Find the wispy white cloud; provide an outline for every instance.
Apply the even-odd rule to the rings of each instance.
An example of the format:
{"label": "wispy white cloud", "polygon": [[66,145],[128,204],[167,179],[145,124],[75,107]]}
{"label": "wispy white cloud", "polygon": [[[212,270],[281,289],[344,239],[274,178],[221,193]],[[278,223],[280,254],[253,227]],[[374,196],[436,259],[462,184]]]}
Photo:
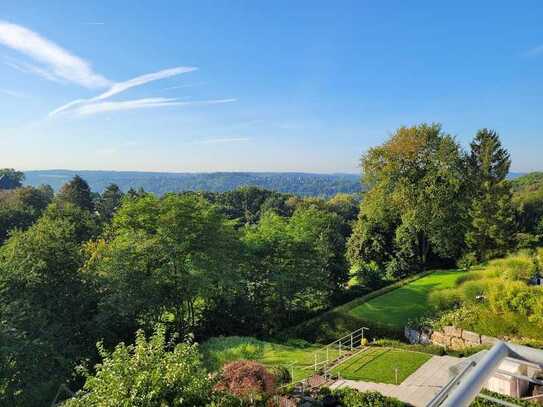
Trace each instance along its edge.
{"label": "wispy white cloud", "polygon": [[12,59],[6,59],[5,63],[6,65],[23,73],[29,73],[43,78],[47,80],[59,83],[64,83],[66,82],[45,69],[25,62],[19,61]]}
{"label": "wispy white cloud", "polygon": [[[224,99],[184,102],[179,99],[153,97],[126,101],[108,101],[114,96],[136,87],[155,81],[194,71],[196,67],[180,66],[142,75],[123,82],[114,82],[95,72],[88,62],[72,54],[58,45],[25,27],[0,20],[0,44],[19,52],[33,61],[31,62],[9,59],[5,63],[15,69],[42,77],[50,81],[74,83],[89,88],[109,88],[104,92],[92,98],[74,100],[50,112],[49,117],[68,112],[83,116],[106,112],[169,106],[195,105],[227,103],[236,99]],[[91,25],[102,25],[102,22],[86,22]]]}
{"label": "wispy white cloud", "polygon": [[4,21],[0,21],[0,44],[10,48],[23,54],[44,66],[43,67],[28,64],[19,66],[24,71],[36,74],[51,80],[58,79],[73,83],[89,88],[96,88],[109,86],[111,82],[102,76],[94,72],[88,62],[72,54],[55,43],[24,27]]}
{"label": "wispy white cloud", "polygon": [[0,89],[0,93],[13,97],[18,98],[23,98],[21,99],[27,98],[27,95],[23,94],[23,93],[7,89]]}
{"label": "wispy white cloud", "polygon": [[214,144],[229,143],[246,142],[251,141],[251,138],[245,137],[231,137],[229,138],[218,138],[199,140],[194,142],[194,144]]}
{"label": "wispy white cloud", "polygon": [[74,109],[74,113],[84,116],[107,112],[131,110],[175,105],[176,104],[175,99],[163,98],[144,98],[140,99],[123,101],[106,101],[98,103],[93,103],[85,104]]}
{"label": "wispy white cloud", "polygon": [[188,88],[193,87],[206,85],[206,82],[198,82],[196,83],[191,83],[173,86],[162,89],[165,90],[171,90],[184,88]]}
{"label": "wispy white cloud", "polygon": [[235,99],[223,99],[196,101],[186,102],[188,101],[180,101],[174,98],[144,98],[140,99],[123,101],[103,101],[96,103],[89,103],[81,105],[71,110],[74,114],[81,116],[86,116],[109,112],[135,110],[161,107],[176,106],[183,106],[206,105],[229,103],[237,100]]}
{"label": "wispy white cloud", "polygon": [[526,52],[526,55],[530,56],[534,56],[543,55],[543,44],[538,46],[537,46],[530,49]]}
{"label": "wispy white cloud", "polygon": [[102,101],[132,88],[143,85],[156,80],[164,79],[184,73],[194,71],[198,68],[192,67],[176,67],[136,77],[127,81],[115,83],[105,92],[95,97],[88,99],[79,99],[68,103],[56,109],[49,113],[49,116],[52,117],[60,113],[70,110],[82,110],[74,108],[83,105],[91,105],[96,107],[98,101]]}
{"label": "wispy white cloud", "polygon": [[132,88],[138,86],[154,81],[167,78],[196,70],[196,67],[177,67],[175,68],[167,69],[152,73],[139,76],[124,82],[115,83],[109,90],[92,99],[94,100],[103,100]]}

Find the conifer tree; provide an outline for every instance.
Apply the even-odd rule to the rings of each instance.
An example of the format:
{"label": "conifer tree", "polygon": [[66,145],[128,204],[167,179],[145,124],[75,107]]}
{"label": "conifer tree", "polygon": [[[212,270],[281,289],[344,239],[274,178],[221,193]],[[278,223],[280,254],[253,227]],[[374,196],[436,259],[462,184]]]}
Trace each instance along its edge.
{"label": "conifer tree", "polygon": [[59,200],[71,203],[79,207],[90,211],[94,211],[94,203],[92,197],[90,188],[87,182],[79,176],[77,174],[73,179],[62,186],[59,192],[58,197]]}
{"label": "conifer tree", "polygon": [[471,221],[466,237],[467,246],[476,255],[479,260],[484,260],[499,255],[505,254],[513,245],[513,237],[515,233],[514,222],[514,211],[511,198],[511,185],[506,178],[511,164],[509,153],[502,146],[499,136],[495,131],[487,129],[480,129],[471,144],[471,151],[468,161],[471,187],[472,201],[469,213]]}
{"label": "conifer tree", "polygon": [[116,211],[121,205],[124,194],[116,184],[112,183],[103,192],[98,200],[96,205],[96,209],[100,216],[103,221],[109,222],[113,217]]}

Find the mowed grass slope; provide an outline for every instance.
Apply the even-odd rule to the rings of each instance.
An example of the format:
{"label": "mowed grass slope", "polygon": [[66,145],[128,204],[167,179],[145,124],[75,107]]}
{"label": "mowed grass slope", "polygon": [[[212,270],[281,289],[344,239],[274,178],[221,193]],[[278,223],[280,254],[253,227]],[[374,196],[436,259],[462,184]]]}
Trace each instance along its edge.
{"label": "mowed grass slope", "polygon": [[[320,349],[321,345],[297,346],[281,344],[263,341],[249,337],[219,337],[210,339],[201,345],[200,349],[204,358],[204,362],[208,368],[213,371],[217,371],[224,365],[230,362],[240,360],[253,360],[261,363],[268,367],[282,366],[287,367],[293,364],[294,376],[294,380],[299,380],[310,376],[313,372],[311,366],[314,362],[314,353]],[[338,355],[337,351],[330,350],[329,355],[331,359]],[[320,355],[321,361],[324,356]]]}
{"label": "mowed grass slope", "polygon": [[[413,352],[390,348],[370,347],[365,350],[336,368],[332,371],[346,379],[385,383],[393,384],[399,384],[418,369],[418,368],[432,357],[431,355],[417,352]],[[397,383],[396,382],[396,370],[397,368]]]}
{"label": "mowed grass slope", "polygon": [[428,314],[429,310],[429,296],[432,291],[437,290],[454,287],[456,281],[459,276],[466,273],[462,271],[438,271],[421,278],[397,289],[370,300],[350,310],[349,313],[355,317],[369,321],[375,321],[379,323],[397,328],[403,328],[408,320],[418,318]]}
{"label": "mowed grass slope", "polygon": [[454,270],[452,271],[429,271],[414,275],[330,310],[299,325],[290,328],[284,332],[285,337],[296,338],[302,338],[310,342],[328,343],[364,326],[369,328],[367,338],[379,338],[404,339],[403,328],[408,321],[432,313],[432,308],[429,302],[429,297],[431,292],[454,286],[456,279],[466,272]]}

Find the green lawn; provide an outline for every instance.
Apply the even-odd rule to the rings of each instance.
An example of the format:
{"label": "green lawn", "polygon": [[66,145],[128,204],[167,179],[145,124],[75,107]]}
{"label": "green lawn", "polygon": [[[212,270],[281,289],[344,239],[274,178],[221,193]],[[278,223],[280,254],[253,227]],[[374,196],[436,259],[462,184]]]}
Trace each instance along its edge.
{"label": "green lawn", "polygon": [[404,286],[377,297],[357,306],[349,311],[349,315],[368,321],[372,321],[397,328],[402,328],[408,320],[423,316],[428,313],[428,295],[433,290],[453,287],[457,277],[465,272],[459,271],[439,271],[413,281]]}
{"label": "green lawn", "polygon": [[[218,370],[225,364],[234,361],[244,359],[257,361],[269,367],[278,366],[288,366],[294,363],[294,379],[295,381],[308,377],[313,373],[313,369],[308,369],[314,362],[314,353],[322,347],[319,345],[312,345],[304,347],[291,346],[262,341],[249,337],[220,337],[213,338],[202,344],[200,348],[204,357],[204,361],[207,367],[211,370]],[[329,357],[334,358],[338,353],[330,350]],[[325,360],[325,354],[319,354],[319,361]]]}
{"label": "green lawn", "polygon": [[334,369],[334,373],[340,374],[342,378],[346,379],[396,384],[396,377],[395,368],[398,369],[398,385],[433,356],[422,353],[405,351],[397,349],[372,347]]}

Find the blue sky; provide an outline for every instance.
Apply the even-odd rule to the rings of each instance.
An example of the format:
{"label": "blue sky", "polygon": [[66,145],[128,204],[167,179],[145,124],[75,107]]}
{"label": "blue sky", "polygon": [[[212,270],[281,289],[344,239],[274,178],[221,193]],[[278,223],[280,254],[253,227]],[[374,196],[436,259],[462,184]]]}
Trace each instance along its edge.
{"label": "blue sky", "polygon": [[168,171],[272,171],[357,172],[359,155],[369,147],[383,142],[396,127],[424,122],[439,122],[466,147],[478,127],[496,128],[511,153],[514,171],[543,170],[543,15],[542,1],[466,1],[446,2],[424,1],[138,1],[68,1],[2,0],[0,10],[0,166],[27,169],[63,168]]}

